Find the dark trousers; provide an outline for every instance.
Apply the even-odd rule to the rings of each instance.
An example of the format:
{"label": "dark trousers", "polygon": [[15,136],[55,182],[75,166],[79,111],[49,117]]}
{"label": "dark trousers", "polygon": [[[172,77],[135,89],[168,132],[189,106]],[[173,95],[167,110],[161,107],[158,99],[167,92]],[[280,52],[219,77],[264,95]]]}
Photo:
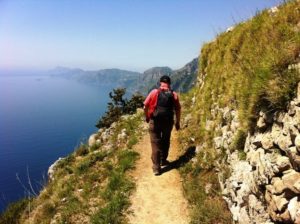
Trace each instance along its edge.
{"label": "dark trousers", "polygon": [[159,169],[161,161],[163,161],[167,159],[169,151],[170,144],[170,140],[171,132],[173,127],[173,123],[174,123],[173,119],[151,119],[149,123],[149,130],[151,142],[152,151],[152,155],[151,157],[153,164],[153,169]]}

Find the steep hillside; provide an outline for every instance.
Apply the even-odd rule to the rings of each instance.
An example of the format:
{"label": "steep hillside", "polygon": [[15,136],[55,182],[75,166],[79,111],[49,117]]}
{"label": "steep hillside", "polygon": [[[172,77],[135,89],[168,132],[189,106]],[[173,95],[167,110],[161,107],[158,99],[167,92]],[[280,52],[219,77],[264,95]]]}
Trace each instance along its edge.
{"label": "steep hillside", "polygon": [[[300,1],[290,1],[278,7],[262,11],[250,20],[240,24],[217,36],[215,40],[204,45],[201,51],[199,76],[196,87],[184,98],[185,102],[183,106],[185,115],[184,126],[180,139],[183,149],[194,147],[197,154],[196,158],[191,162],[181,169],[187,196],[194,209],[192,223],[230,223],[231,219],[223,204],[224,196],[235,221],[239,223],[292,223],[297,221],[296,212],[300,210],[297,198],[300,192],[292,187],[287,187],[277,192],[280,183],[293,185],[299,182],[297,163],[298,154],[295,140],[299,134],[299,127],[294,125],[297,118],[291,118],[298,113],[296,94],[297,85],[300,79],[299,74],[300,32]],[[273,129],[277,128],[277,135],[269,133]],[[285,115],[284,111],[288,111],[289,115]],[[293,110],[289,111],[292,104]]]}
{"label": "steep hillside", "polygon": [[188,63],[182,68],[174,71],[171,76],[172,80],[172,88],[177,91],[181,93],[184,93],[190,90],[195,84],[198,73],[198,58],[196,58],[191,61],[191,62]]}

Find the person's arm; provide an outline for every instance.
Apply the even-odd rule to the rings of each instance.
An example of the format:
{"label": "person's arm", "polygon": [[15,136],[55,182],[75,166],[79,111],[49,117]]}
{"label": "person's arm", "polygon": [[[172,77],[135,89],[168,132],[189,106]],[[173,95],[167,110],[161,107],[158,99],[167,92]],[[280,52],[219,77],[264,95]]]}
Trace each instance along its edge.
{"label": "person's arm", "polygon": [[144,105],[144,113],[146,122],[148,123],[150,119],[148,116],[148,114],[149,106]]}
{"label": "person's arm", "polygon": [[174,93],[175,109],[175,117],[176,115],[175,126],[176,130],[179,130],[180,129],[180,125],[181,111],[181,106],[180,104],[178,95],[175,93]]}
{"label": "person's arm", "polygon": [[144,113],[146,122],[148,123],[150,119],[150,113],[148,112],[152,112],[148,110],[150,110],[150,107],[152,100],[154,92],[154,90],[150,92],[146,98],[143,104],[144,104]]}

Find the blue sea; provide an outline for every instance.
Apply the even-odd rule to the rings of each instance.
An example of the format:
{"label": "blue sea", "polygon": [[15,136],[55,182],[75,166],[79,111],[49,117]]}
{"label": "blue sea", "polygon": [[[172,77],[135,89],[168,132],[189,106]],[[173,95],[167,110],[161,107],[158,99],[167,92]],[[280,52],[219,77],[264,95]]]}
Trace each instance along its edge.
{"label": "blue sea", "polygon": [[47,76],[12,76],[0,77],[0,211],[3,211],[9,203],[28,195],[28,190],[38,192],[47,179],[47,171],[49,166],[60,157],[63,157],[74,151],[75,147],[88,138],[90,134],[97,131],[95,125],[100,116],[105,112],[107,103],[109,99],[108,94],[112,87],[107,86],[103,87],[99,87],[83,84],[75,81]]}

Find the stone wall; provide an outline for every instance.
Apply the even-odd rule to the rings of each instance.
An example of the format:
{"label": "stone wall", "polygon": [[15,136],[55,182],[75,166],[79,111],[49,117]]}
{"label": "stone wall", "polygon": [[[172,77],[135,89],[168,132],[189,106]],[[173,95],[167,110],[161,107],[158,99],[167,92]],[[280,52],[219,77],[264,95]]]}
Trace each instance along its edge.
{"label": "stone wall", "polygon": [[[222,171],[219,175],[225,201],[226,200],[231,211],[235,222],[244,224],[251,223],[300,223],[300,202],[299,200],[300,188],[300,85],[298,85],[298,96],[289,103],[286,111],[279,111],[271,113],[260,111],[257,123],[254,133],[248,133],[243,150],[231,152],[230,147],[237,134],[238,124],[238,113],[234,110],[227,108],[214,108],[223,114],[223,122],[217,128],[222,134],[214,138],[214,145],[217,150],[221,148],[226,149],[228,156],[227,162],[231,172],[230,177],[226,179],[222,178]],[[240,153],[244,154],[245,160],[241,159]]]}

